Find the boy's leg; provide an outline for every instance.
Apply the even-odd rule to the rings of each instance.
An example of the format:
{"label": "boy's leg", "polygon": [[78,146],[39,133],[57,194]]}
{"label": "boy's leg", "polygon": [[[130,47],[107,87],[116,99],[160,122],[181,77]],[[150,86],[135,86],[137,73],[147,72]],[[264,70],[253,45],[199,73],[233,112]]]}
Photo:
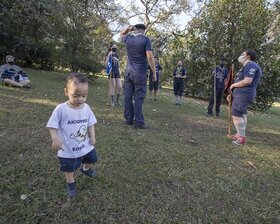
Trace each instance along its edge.
{"label": "boy's leg", "polygon": [[95,169],[93,169],[93,166],[98,160],[96,152],[96,150],[94,149],[91,151],[82,158],[82,167],[80,169],[81,172],[87,176],[91,178],[93,178],[97,176],[97,173]]}
{"label": "boy's leg", "polygon": [[59,157],[60,169],[64,174],[66,179],[67,185],[67,192],[70,197],[72,197],[76,195],[77,194],[76,185],[74,178],[74,171],[78,169],[81,164],[81,158],[63,158]]}
{"label": "boy's leg", "polygon": [[74,177],[74,172],[64,172],[66,179],[67,183],[74,183],[75,182]]}
{"label": "boy's leg", "polygon": [[75,196],[77,193],[76,184],[74,178],[74,172],[64,172],[66,178],[67,184],[67,194],[71,197]]}

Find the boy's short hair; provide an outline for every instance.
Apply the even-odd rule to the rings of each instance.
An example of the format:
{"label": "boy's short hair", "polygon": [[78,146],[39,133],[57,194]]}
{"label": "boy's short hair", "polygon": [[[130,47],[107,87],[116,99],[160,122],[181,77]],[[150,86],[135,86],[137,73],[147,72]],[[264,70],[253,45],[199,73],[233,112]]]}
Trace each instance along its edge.
{"label": "boy's short hair", "polygon": [[88,83],[88,79],[86,75],[79,73],[70,73],[68,77],[66,79],[66,83],[65,87],[67,88],[68,85],[72,82],[76,83],[74,84],[83,83]]}
{"label": "boy's short hair", "polygon": [[250,56],[250,60],[255,61],[256,61],[256,54],[255,50],[251,49],[247,49],[246,51],[245,49],[246,54]]}

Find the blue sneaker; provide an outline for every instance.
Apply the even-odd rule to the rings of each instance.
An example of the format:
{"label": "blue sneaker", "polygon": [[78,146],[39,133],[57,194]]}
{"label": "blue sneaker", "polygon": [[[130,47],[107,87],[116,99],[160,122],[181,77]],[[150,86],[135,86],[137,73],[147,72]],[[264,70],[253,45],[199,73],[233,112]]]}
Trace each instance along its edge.
{"label": "blue sneaker", "polygon": [[73,183],[67,183],[67,193],[70,197],[74,197],[77,193],[76,184],[75,182]]}
{"label": "blue sneaker", "polygon": [[91,178],[93,178],[97,177],[97,173],[96,170],[92,169],[89,168],[88,170],[84,170],[83,168],[84,167],[80,168],[80,172],[81,172],[87,176]]}

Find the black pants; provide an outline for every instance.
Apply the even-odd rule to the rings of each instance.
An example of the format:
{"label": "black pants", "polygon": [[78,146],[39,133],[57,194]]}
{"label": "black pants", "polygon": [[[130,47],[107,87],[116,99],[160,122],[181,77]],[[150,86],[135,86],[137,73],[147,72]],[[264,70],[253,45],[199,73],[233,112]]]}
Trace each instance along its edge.
{"label": "black pants", "polygon": [[173,85],[174,89],[174,95],[177,96],[177,95],[181,96],[183,95],[184,87],[184,79],[176,78],[174,80],[174,87]]}
{"label": "black pants", "polygon": [[[220,107],[223,96],[224,89],[216,89],[216,114],[219,115],[220,111]],[[212,95],[211,93],[208,109],[208,114],[213,114],[214,98],[214,91],[212,91]]]}

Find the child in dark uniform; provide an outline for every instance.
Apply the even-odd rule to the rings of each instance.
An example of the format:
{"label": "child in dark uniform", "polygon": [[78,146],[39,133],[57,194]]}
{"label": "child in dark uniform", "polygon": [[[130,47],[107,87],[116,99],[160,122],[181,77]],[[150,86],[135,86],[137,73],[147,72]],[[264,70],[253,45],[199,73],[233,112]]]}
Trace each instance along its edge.
{"label": "child in dark uniform", "polygon": [[160,74],[162,70],[162,68],[158,62],[158,58],[156,57],[154,57],[155,66],[156,68],[156,73],[157,79],[155,82],[153,78],[153,74],[150,68],[149,83],[150,99],[151,101],[152,99],[152,95],[153,95],[152,93],[154,92],[154,101],[157,101],[157,91],[159,87]]}
{"label": "child in dark uniform", "polygon": [[175,101],[176,106],[180,105],[181,107],[182,103],[182,97],[184,89],[185,82],[186,76],[186,71],[182,66],[182,62],[180,61],[178,61],[177,66],[174,70],[173,74],[174,86],[173,85],[174,89]]}

